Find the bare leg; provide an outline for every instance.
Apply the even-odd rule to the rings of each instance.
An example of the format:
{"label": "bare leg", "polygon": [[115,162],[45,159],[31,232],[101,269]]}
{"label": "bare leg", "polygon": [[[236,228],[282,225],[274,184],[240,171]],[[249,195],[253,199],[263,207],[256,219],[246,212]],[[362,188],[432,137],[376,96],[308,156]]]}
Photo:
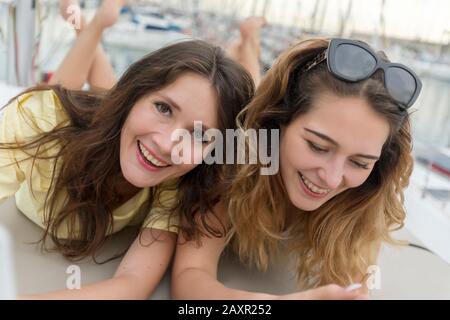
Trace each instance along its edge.
{"label": "bare leg", "polygon": [[[48,84],[60,84],[69,89],[76,90],[81,88],[87,80],[93,89],[110,89],[116,82],[114,72],[99,42],[103,31],[115,23],[118,17],[123,0],[104,0],[91,22],[87,26],[83,16],[79,17],[80,24],[76,30],[78,38],[58,69],[50,80]],[[69,18],[70,14],[67,10],[70,5],[78,5],[78,0],[61,0],[61,12],[66,20]]]}
{"label": "bare leg", "polygon": [[[95,58],[90,70],[88,77],[88,82],[92,90],[110,89],[117,83],[117,79],[115,75],[114,71],[104,50],[101,44],[99,43],[96,49]],[[123,6],[124,2],[123,0],[117,0],[118,9],[117,13],[119,13],[122,6]]]}
{"label": "bare leg", "polygon": [[229,55],[235,60],[244,66],[252,76],[257,87],[261,79],[261,68],[259,60],[260,54],[260,32],[262,27],[266,24],[266,20],[261,17],[249,17],[240,24],[240,29],[241,39],[236,43],[231,45],[227,50]]}
{"label": "bare leg", "polygon": [[91,90],[100,90],[109,89],[113,87],[117,83],[117,79],[115,75],[114,71],[104,51],[102,46],[99,44],[96,49],[94,61],[89,72],[87,82],[89,83]]}

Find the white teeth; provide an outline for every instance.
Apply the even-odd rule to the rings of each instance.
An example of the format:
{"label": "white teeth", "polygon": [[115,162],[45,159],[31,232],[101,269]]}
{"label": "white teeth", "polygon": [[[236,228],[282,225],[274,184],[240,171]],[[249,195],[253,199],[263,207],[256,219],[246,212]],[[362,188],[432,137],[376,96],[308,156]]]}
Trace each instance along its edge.
{"label": "white teeth", "polygon": [[154,165],[160,167],[166,167],[167,165],[161,162],[152,156],[146,148],[139,142],[138,141],[139,148],[141,152],[149,162],[150,162]]}
{"label": "white teeth", "polygon": [[321,194],[325,194],[329,192],[331,190],[329,189],[323,189],[319,188],[313,184],[313,183],[308,180],[307,179],[307,178],[300,174],[301,178],[304,183],[308,188],[311,191],[315,193]]}

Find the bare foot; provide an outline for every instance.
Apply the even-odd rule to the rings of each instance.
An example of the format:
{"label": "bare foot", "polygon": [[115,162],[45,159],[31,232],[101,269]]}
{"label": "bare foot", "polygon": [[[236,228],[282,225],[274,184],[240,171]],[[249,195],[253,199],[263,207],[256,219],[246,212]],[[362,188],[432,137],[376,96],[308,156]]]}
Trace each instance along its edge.
{"label": "bare foot", "polygon": [[81,11],[81,8],[78,0],[59,0],[59,5],[60,13],[64,20],[66,20],[70,18],[75,10]]}
{"label": "bare foot", "polygon": [[239,40],[227,47],[227,51],[231,58],[243,65],[250,73],[256,85],[258,85],[261,79],[260,68],[260,63],[259,61],[261,49],[260,44],[260,32],[266,23],[265,19],[261,17],[250,17],[241,22],[240,29],[241,36]]}
{"label": "bare foot", "polygon": [[68,23],[79,33],[85,25],[85,20],[82,14],[80,5],[78,0],[60,0],[59,5],[60,13],[64,20]]}
{"label": "bare foot", "polygon": [[118,20],[122,6],[124,5],[124,0],[103,0],[101,5],[97,10],[95,17],[103,28],[107,28],[111,26]]}
{"label": "bare foot", "polygon": [[241,22],[240,26],[240,30],[241,36],[244,40],[250,38],[259,38],[259,34],[261,30],[266,24],[266,19],[263,17],[250,17]]}

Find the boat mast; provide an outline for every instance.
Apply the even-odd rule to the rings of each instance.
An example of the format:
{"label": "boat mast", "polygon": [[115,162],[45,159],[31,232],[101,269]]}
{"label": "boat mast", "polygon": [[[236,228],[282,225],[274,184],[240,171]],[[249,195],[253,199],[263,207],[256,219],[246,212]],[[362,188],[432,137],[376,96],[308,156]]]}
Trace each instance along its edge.
{"label": "boat mast", "polygon": [[32,58],[34,49],[35,25],[35,9],[37,4],[37,0],[15,0],[10,5],[10,12],[8,24],[8,48],[6,56],[6,82],[12,85],[27,86],[32,85]]}
{"label": "boat mast", "polygon": [[341,11],[340,20],[339,35],[340,37],[344,37],[349,28],[348,27],[350,20],[353,7],[353,0],[348,0],[347,5],[347,6],[344,12]]}

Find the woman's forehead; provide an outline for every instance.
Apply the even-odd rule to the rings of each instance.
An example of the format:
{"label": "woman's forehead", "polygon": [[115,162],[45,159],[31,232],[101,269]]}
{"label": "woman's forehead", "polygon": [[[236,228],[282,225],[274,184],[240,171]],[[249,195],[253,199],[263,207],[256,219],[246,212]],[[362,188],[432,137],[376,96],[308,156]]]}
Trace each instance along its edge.
{"label": "woman's forehead", "polygon": [[340,145],[347,148],[360,148],[372,149],[373,152],[381,149],[385,142],[389,134],[390,130],[388,121],[371,107],[365,99],[358,97],[341,97],[330,94],[323,94],[314,100],[313,104],[308,113],[299,116],[297,120],[299,126],[303,127],[307,127],[312,130],[322,133],[330,137]]}

